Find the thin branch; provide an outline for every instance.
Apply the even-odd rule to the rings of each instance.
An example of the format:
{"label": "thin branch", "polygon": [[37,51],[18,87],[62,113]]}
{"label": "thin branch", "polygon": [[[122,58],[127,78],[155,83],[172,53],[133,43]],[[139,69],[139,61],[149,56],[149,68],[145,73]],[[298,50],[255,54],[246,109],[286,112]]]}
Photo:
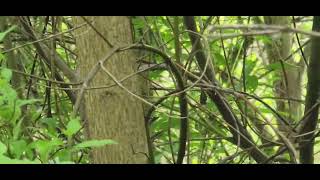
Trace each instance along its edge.
{"label": "thin branch", "polygon": [[236,25],[218,25],[210,26],[209,28],[209,32],[211,32],[211,33],[217,29],[233,29],[238,30],[236,29],[253,30],[262,30],[266,32],[270,31],[269,32],[271,33],[272,31],[276,32],[293,33],[297,33],[306,35],[314,37],[320,37],[320,32],[314,31],[307,31],[295,28],[287,27],[289,26],[271,25],[260,24],[258,25],[245,25],[240,24]]}
{"label": "thin branch", "polygon": [[[222,115],[225,121],[230,125],[229,127],[235,141],[236,142],[240,142],[240,147],[245,148],[252,147],[251,142],[252,138],[247,131],[241,124],[232,111],[229,104],[225,100],[222,94],[217,91],[213,90],[208,92],[208,94],[211,99],[216,105],[218,109]],[[190,38],[193,46],[198,50],[199,50],[196,54],[196,59],[202,70],[204,69],[206,63],[205,56],[204,51],[203,53],[203,48],[200,42],[197,43],[198,36],[192,33],[188,33]],[[256,147],[251,151],[249,152],[252,157],[258,162],[262,162],[266,160],[267,156]],[[195,22],[194,17],[190,16],[185,16],[184,19],[186,28],[190,31],[196,32],[196,26]],[[214,86],[218,85],[216,83],[214,71],[210,65],[206,71],[205,70],[206,75]],[[239,132],[244,135],[244,139],[241,135],[239,138],[239,133],[233,129],[238,129],[239,127]]]}

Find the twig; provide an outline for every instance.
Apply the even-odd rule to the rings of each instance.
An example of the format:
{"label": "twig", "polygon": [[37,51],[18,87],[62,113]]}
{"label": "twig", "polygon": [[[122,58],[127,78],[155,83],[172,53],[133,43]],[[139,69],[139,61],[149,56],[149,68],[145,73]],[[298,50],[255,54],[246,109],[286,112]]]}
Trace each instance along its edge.
{"label": "twig", "polygon": [[115,54],[119,49],[119,47],[115,47],[109,51],[105,57],[98,61],[90,71],[87,76],[85,80],[83,81],[82,88],[81,88],[76,100],[74,107],[73,114],[73,116],[76,116],[78,111],[80,107],[80,104],[82,100],[84,93],[85,88],[87,88],[90,84],[95,75],[97,74],[101,66],[100,64],[103,64]]}
{"label": "twig", "polygon": [[240,24],[236,25],[218,25],[210,26],[209,28],[209,32],[211,33],[217,29],[233,29],[238,30],[236,29],[253,30],[262,30],[266,33],[267,32],[272,33],[273,30],[273,33],[280,32],[297,33],[315,37],[320,37],[320,33],[315,31],[307,31],[295,28],[287,27],[289,26],[271,25],[260,24],[258,25],[243,25]]}

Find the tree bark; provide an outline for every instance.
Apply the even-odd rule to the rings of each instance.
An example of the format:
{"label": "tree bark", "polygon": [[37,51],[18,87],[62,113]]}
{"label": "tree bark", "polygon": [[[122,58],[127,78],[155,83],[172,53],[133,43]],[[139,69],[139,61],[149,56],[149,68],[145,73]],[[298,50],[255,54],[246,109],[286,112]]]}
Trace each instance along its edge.
{"label": "tree bark", "polygon": [[[285,59],[291,54],[292,42],[292,38],[291,34],[287,33],[282,33],[277,40],[276,38],[271,44],[267,45],[268,49],[267,50],[268,55],[269,63],[276,63],[282,61],[282,64],[286,64],[288,63],[296,67],[291,67],[287,68],[284,65],[283,69],[278,71],[278,75],[280,79],[274,82],[275,88],[275,93],[277,97],[283,98],[287,98],[300,99],[302,95],[302,90],[301,86],[302,76],[304,68],[304,63],[303,61],[296,63],[292,57]],[[302,111],[300,102],[288,100],[287,102],[281,101],[277,101],[277,110],[283,112],[287,113],[286,117],[291,122],[299,120],[301,117]],[[266,24],[277,25],[290,26],[290,16],[267,16],[264,18]],[[283,125],[279,128],[284,131],[288,131]]]}
{"label": "tree bark", "polygon": [[[109,163],[118,164],[122,163],[139,164],[148,162],[148,149],[144,118],[143,103],[118,86],[116,86],[106,89],[89,90],[85,92],[83,102],[85,106],[84,111],[87,123],[86,128],[87,137],[91,139],[111,139],[117,141],[118,145],[109,145],[102,148],[94,149],[91,154],[93,163]],[[88,20],[93,26],[88,25],[76,31],[76,41],[78,57],[78,67],[81,79],[85,79],[90,71],[98,61],[102,59],[112,49],[106,40],[114,46],[133,43],[129,17],[123,16],[95,16],[93,17],[74,17],[74,22],[77,24],[85,23],[84,18]],[[124,77],[134,73],[137,69],[136,62],[136,54],[132,51],[127,51],[114,54],[104,65],[109,72],[119,80]],[[141,82],[141,78],[134,76],[121,83],[132,92],[138,95],[142,95]],[[113,80],[100,69],[89,85],[92,87],[114,84]]]}
{"label": "tree bark", "polygon": [[[299,133],[302,134],[308,133],[307,135],[303,135],[301,139],[300,146],[301,147],[300,152],[300,162],[304,164],[314,164],[314,132],[312,132],[316,129],[318,118],[319,104],[320,80],[319,72],[320,70],[320,37],[311,37],[311,55],[307,73],[308,79],[306,99],[305,109],[305,113],[306,117],[301,124]],[[319,32],[320,30],[320,16],[314,16],[313,22],[313,26],[312,30]]]}
{"label": "tree bark", "polygon": [[[11,83],[13,87],[17,92],[19,98],[22,98],[23,94],[23,89],[22,85],[21,76],[14,72],[13,71],[12,76]],[[19,66],[18,65],[19,63],[17,58],[17,54],[13,51],[6,53],[7,59],[7,66],[9,69],[16,70],[20,70]],[[12,17],[8,16],[3,16],[5,17],[0,17],[0,31],[4,31],[11,27],[12,26],[13,26],[12,22]],[[11,49],[13,47],[11,39],[10,34],[3,39],[3,43],[4,49],[5,50]]]}
{"label": "tree bark", "polygon": [[[292,56],[291,58],[290,56],[293,43],[292,40],[293,39],[292,34],[288,33],[281,33],[278,37],[274,38],[270,44],[265,44],[267,48],[268,62],[270,64],[276,63],[280,63],[282,68],[275,72],[279,79],[274,81],[274,90],[275,96],[280,98],[287,99],[301,99],[302,93],[302,77],[304,70],[304,62],[301,57],[300,62],[295,62]],[[288,126],[281,121],[278,121],[279,124],[278,129],[287,136],[288,136],[291,143],[296,144],[296,141],[294,137],[296,133],[292,131],[293,124],[299,120],[302,116],[302,112],[301,103],[296,101],[288,100],[285,101],[281,100],[276,100],[277,107],[277,111],[285,113],[284,117],[285,117],[292,126]],[[266,24],[273,25],[290,26],[290,16],[265,16],[264,20]],[[290,64],[290,66],[286,66],[286,64]]]}

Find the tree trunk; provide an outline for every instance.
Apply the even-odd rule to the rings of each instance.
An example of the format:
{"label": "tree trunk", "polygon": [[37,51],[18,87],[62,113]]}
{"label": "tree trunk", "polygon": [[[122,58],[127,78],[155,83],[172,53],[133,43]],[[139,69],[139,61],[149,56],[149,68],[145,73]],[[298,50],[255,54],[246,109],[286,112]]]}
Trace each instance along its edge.
{"label": "tree trunk", "polygon": [[[271,44],[266,44],[267,48],[267,52],[268,58],[270,64],[275,63],[280,63],[282,68],[276,71],[279,80],[274,81],[275,92],[275,96],[280,98],[287,99],[301,99],[302,95],[302,77],[304,70],[304,62],[301,57],[300,62],[295,62],[293,57],[287,58],[290,56],[292,47],[292,34],[288,33],[283,33],[276,37]],[[276,100],[277,107],[277,111],[285,113],[284,117],[288,120],[289,123],[294,124],[301,118],[302,114],[302,110],[301,103],[296,101],[288,100]],[[265,16],[264,19],[266,24],[275,25],[290,26],[290,16]],[[280,121],[278,121],[279,125],[279,130],[283,133],[288,136],[291,142],[297,146],[295,138],[292,136],[296,135],[295,132],[292,132],[291,128],[284,124]],[[291,64],[290,66],[286,66],[286,64]]]}
{"label": "tree trunk", "polygon": [[[18,73],[13,72],[12,76],[11,83],[14,89],[17,91],[18,97],[22,98],[23,94],[23,89],[20,75],[16,74]],[[8,68],[14,70],[20,70],[20,69],[18,65],[19,63],[17,58],[17,54],[13,51],[6,53],[7,65]],[[4,17],[0,17],[0,32],[3,32],[10,28],[13,25],[11,16],[2,16]],[[3,44],[4,50],[7,50],[12,48],[13,47],[11,39],[10,34],[3,39]]]}
{"label": "tree trunk", "polygon": [[[300,162],[304,164],[314,164],[314,130],[316,129],[317,125],[319,109],[319,102],[320,80],[319,72],[320,70],[320,37],[311,37],[311,55],[307,73],[308,78],[307,91],[305,103],[305,111],[304,113],[306,117],[301,124],[299,129],[299,133],[304,136],[302,136],[300,144],[301,149],[300,150]],[[319,32],[320,30],[320,16],[314,16],[313,22],[313,26],[312,30]]]}
{"label": "tree trunk", "polygon": [[[287,33],[283,33],[275,41],[268,46],[268,55],[269,63],[276,63],[282,61],[283,64],[290,64],[296,67],[283,66],[285,67],[277,72],[281,79],[275,82],[275,92],[278,97],[285,98],[301,99],[302,90],[301,85],[301,79],[304,68],[304,61],[298,62],[299,63],[294,62],[293,58],[285,59],[291,54],[292,42],[292,38],[291,34]],[[277,101],[277,110],[287,113],[287,118],[291,121],[296,121],[300,119],[302,113],[301,104],[298,102],[290,100],[286,102],[282,101]],[[290,26],[290,16],[267,16],[265,18],[266,24],[277,25]],[[282,129],[285,130],[285,128]]]}
{"label": "tree trunk", "polygon": [[[125,163],[139,164],[148,162],[148,156],[147,139],[144,120],[143,103],[139,100],[129,94],[119,86],[92,90],[87,90],[84,95],[84,113],[86,116],[86,129],[87,137],[91,139],[111,139],[117,141],[118,145],[109,145],[102,148],[94,149],[91,154],[93,163],[112,163],[116,164]],[[106,39],[113,45],[127,45],[132,43],[132,36],[129,18],[124,16],[94,16],[92,17],[84,17],[92,26],[88,25],[76,31],[76,41],[78,57],[78,68],[81,79],[85,79],[95,64],[110,52],[112,48],[106,43]],[[135,72],[137,68],[136,63],[136,54],[132,51],[126,51],[114,54],[104,65],[109,72],[119,80]],[[103,86],[114,85],[114,81],[105,73],[100,69],[90,83],[90,87]],[[137,76],[133,76],[127,80],[121,82],[126,88],[137,95],[141,95],[141,79]],[[85,22],[82,17],[74,17],[75,24],[81,24]]]}

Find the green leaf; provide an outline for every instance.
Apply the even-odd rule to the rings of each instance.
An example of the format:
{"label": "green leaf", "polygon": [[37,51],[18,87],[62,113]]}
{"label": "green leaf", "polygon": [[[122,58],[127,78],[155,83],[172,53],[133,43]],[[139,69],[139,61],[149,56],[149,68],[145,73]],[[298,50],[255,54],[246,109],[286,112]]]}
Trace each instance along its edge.
{"label": "green leaf", "polygon": [[25,154],[28,159],[34,159],[36,155],[34,152],[33,148],[29,148],[31,147],[28,145],[25,150]]}
{"label": "green leaf", "polygon": [[75,164],[75,162],[69,161],[62,161],[60,162],[56,163],[58,164]]}
{"label": "green leaf", "polygon": [[7,152],[7,146],[0,141],[0,155],[1,155]]}
{"label": "green leaf", "polygon": [[42,161],[46,162],[48,159],[50,153],[53,149],[58,147],[59,146],[63,144],[64,143],[60,140],[56,138],[55,139],[49,140],[42,140],[36,141],[30,144],[29,147],[32,148],[36,149],[38,152]]}
{"label": "green leaf", "polygon": [[43,118],[39,121],[47,127],[49,133],[53,134],[53,135],[57,134],[57,133],[56,129],[58,125],[58,121],[56,117],[51,117],[53,118]]}
{"label": "green leaf", "polygon": [[70,137],[76,133],[80,130],[82,126],[81,125],[79,118],[73,118],[75,119],[71,119],[67,125],[67,129],[64,132],[64,134],[68,136],[69,137]]}
{"label": "green leaf", "polygon": [[3,60],[5,56],[1,53],[0,54],[0,60]]}
{"label": "green leaf", "polygon": [[251,91],[252,92],[256,90],[258,86],[258,80],[257,76],[248,76],[247,75],[246,80],[247,89]]}
{"label": "green leaf", "polygon": [[247,60],[246,64],[245,71],[246,76],[250,75],[250,74],[253,70],[256,65],[257,61],[251,60]]}
{"label": "green leaf", "polygon": [[11,79],[12,75],[12,71],[6,68],[2,68],[1,73],[1,77],[4,78],[8,83]]}
{"label": "green leaf", "polygon": [[27,100],[17,100],[17,106],[20,107],[24,105],[31,104],[36,103],[34,102],[39,102],[42,100],[38,99],[29,99]]}
{"label": "green leaf", "polygon": [[272,42],[272,38],[269,36],[256,36],[256,39],[263,42],[265,44],[271,44]]}
{"label": "green leaf", "polygon": [[215,62],[215,63],[217,66],[224,65],[226,64],[226,60],[225,62],[224,56],[219,53],[215,53],[213,54],[215,59],[214,58]]}
{"label": "green leaf", "polygon": [[23,119],[23,118],[14,126],[13,131],[13,140],[17,140],[20,134],[21,130],[21,126]]}
{"label": "green leaf", "polygon": [[74,146],[75,151],[76,150],[92,147],[99,147],[112,144],[116,144],[118,143],[112,140],[107,139],[105,140],[93,140],[85,141]]}
{"label": "green leaf", "polygon": [[269,114],[268,113],[272,114],[273,113],[270,109],[262,107],[260,107],[259,110],[263,113]]}
{"label": "green leaf", "polygon": [[18,26],[13,26],[11,27],[5,31],[4,32],[0,32],[0,42],[2,42],[4,38],[5,38],[7,34],[14,30],[16,30],[14,29]]}
{"label": "green leaf", "polygon": [[27,147],[27,143],[23,140],[16,140],[18,141],[14,141],[10,143],[10,151],[14,154],[16,158],[20,158],[23,153],[26,149]]}
{"label": "green leaf", "polygon": [[[278,61],[279,62],[272,63],[266,66],[266,69],[271,70],[281,70],[282,68],[282,66],[280,62]],[[290,68],[299,68],[299,67],[289,63],[285,62],[283,62],[283,65],[285,69]]]}
{"label": "green leaf", "polygon": [[57,157],[59,162],[63,162],[73,160],[71,159],[72,157],[72,153],[70,149],[69,148],[61,150],[56,153],[55,157]]}
{"label": "green leaf", "polygon": [[15,159],[11,159],[5,156],[0,156],[0,164],[40,164],[40,162],[38,161],[22,160]]}

